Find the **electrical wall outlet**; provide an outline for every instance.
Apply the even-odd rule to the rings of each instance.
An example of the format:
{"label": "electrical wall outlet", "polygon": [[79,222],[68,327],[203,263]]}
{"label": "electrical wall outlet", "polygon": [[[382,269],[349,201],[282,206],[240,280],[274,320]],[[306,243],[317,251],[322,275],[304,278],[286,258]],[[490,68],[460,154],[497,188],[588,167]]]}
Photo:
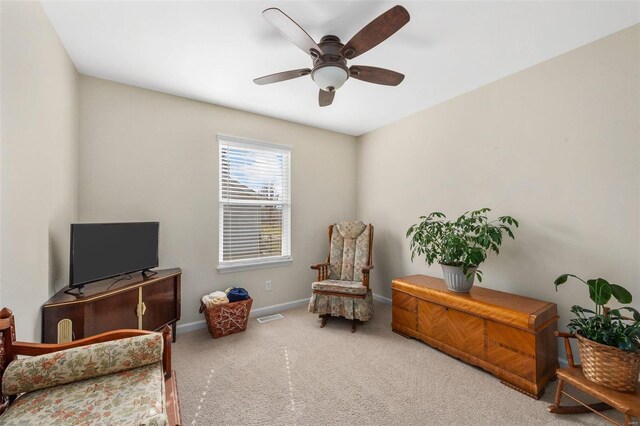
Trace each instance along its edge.
{"label": "electrical wall outlet", "polygon": [[265,283],[265,291],[270,292],[272,289],[272,282],[271,280],[267,280]]}

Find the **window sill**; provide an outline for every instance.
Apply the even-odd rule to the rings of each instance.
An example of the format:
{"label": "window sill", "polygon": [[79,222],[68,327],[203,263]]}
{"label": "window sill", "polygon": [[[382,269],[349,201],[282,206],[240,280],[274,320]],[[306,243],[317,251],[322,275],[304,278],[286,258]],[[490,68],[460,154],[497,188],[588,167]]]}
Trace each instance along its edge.
{"label": "window sill", "polygon": [[292,264],[292,259],[289,257],[283,258],[257,261],[255,260],[246,261],[224,262],[219,263],[217,269],[219,273],[227,273],[266,268],[270,268],[284,266],[288,266]]}

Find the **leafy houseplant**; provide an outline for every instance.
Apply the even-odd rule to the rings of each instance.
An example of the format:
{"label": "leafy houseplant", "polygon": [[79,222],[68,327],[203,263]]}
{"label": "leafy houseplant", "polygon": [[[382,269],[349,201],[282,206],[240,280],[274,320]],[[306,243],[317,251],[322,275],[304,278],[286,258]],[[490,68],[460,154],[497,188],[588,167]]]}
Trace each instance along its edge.
{"label": "leafy houseplant", "polygon": [[[640,371],[640,312],[631,306],[625,306],[615,309],[610,309],[605,306],[613,296],[620,304],[629,304],[633,301],[631,293],[623,287],[601,278],[585,280],[573,274],[562,274],[554,282],[556,289],[572,277],[587,285],[590,298],[595,303],[595,311],[576,305],[571,308],[571,312],[575,314],[568,325],[569,331],[578,337],[583,374],[592,381],[620,391],[635,391]],[[632,317],[623,316],[622,311],[627,311]]]}
{"label": "leafy houseplant", "polygon": [[406,237],[411,238],[410,245],[412,262],[415,256],[424,255],[425,261],[429,266],[436,262],[440,263],[444,271],[445,281],[450,290],[464,292],[470,289],[476,276],[481,283],[483,273],[476,268],[486,259],[488,252],[499,253],[499,247],[503,241],[503,232],[513,239],[514,235],[510,226],[518,227],[518,222],[510,216],[502,216],[490,222],[486,214],[491,211],[488,207],[479,210],[466,212],[455,220],[446,220],[446,216],[440,212],[433,212],[426,216],[421,216],[419,222],[411,226],[406,233]]}
{"label": "leafy houseplant", "polygon": [[[571,319],[568,327],[571,333],[578,333],[586,338],[605,345],[616,347],[624,351],[635,352],[640,348],[640,313],[634,307],[626,306],[616,309],[611,309],[604,307],[612,297],[622,304],[630,304],[633,296],[623,287],[601,278],[585,280],[572,274],[564,274],[555,279],[556,292],[558,286],[565,283],[570,276],[588,285],[590,298],[595,304],[595,311],[575,305],[571,308],[571,312],[575,314],[576,318]],[[623,309],[631,313],[634,319],[627,319],[622,314]]]}

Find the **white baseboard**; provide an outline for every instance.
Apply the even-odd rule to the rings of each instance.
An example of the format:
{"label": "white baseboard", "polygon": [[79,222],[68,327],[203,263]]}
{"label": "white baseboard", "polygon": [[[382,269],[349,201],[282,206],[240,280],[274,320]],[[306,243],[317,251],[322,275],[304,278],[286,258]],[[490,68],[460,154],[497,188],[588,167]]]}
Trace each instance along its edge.
{"label": "white baseboard", "polygon": [[206,328],[206,324],[205,320],[200,320],[198,321],[182,324],[177,325],[176,332],[178,334],[186,333],[189,332],[204,328]]}
{"label": "white baseboard", "polygon": [[[306,305],[310,300],[307,298],[284,303],[260,308],[252,309],[250,315],[251,318],[270,315],[290,309]],[[204,328],[206,328],[206,324],[205,320],[200,320],[198,321],[177,325],[177,334],[185,333]],[[373,296],[374,300],[391,306],[392,301],[391,299],[374,293]]]}
{"label": "white baseboard", "polygon": [[390,305],[392,304],[392,299],[382,296],[378,294],[374,293],[373,296],[374,300],[385,304]]}
{"label": "white baseboard", "polygon": [[[301,306],[305,306],[309,302],[309,298],[302,299],[284,303],[260,308],[252,309],[250,313],[251,318],[270,315]],[[205,320],[196,321],[184,324],[179,324],[177,327],[177,334],[179,334],[197,330],[199,329],[206,328],[206,324]]]}
{"label": "white baseboard", "polygon": [[[252,309],[250,315],[251,318],[270,315],[290,309],[303,306],[309,303],[309,298],[305,298],[289,302],[260,308]],[[179,334],[201,329],[206,327],[206,323],[203,319],[198,321],[177,325],[177,333]],[[392,301],[391,299],[374,293],[373,297],[375,301],[389,305],[391,305]]]}
{"label": "white baseboard", "polygon": [[290,309],[307,305],[309,302],[309,298],[307,298],[298,300],[275,305],[254,309],[251,310],[250,317],[257,317],[270,315],[284,311]]}

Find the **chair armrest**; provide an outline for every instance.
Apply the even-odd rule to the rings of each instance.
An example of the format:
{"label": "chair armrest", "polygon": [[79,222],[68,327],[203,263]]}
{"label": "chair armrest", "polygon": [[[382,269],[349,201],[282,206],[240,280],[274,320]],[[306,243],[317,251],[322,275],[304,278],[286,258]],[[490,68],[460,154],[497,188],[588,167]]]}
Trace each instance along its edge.
{"label": "chair armrest", "polygon": [[575,334],[567,333],[566,332],[554,331],[554,335],[558,337],[562,337],[564,341],[565,350],[568,364],[571,368],[576,367],[580,367],[574,363],[574,359],[570,342],[569,338],[576,338]]}
{"label": "chair armrest", "polygon": [[367,265],[362,268],[363,278],[363,285],[368,288],[369,286],[369,271],[375,267],[372,265]]}
{"label": "chair armrest", "polygon": [[[35,343],[16,341],[12,343],[12,351],[14,355],[34,356],[43,355],[65,350],[84,346],[127,338],[146,335],[156,333],[151,331],[131,329],[122,329],[103,333],[66,343],[58,344]],[[164,373],[167,378],[171,376],[171,339],[172,329],[166,325],[162,332],[163,336],[163,367]]]}
{"label": "chair armrest", "polygon": [[330,264],[326,262],[324,263],[319,263],[311,266],[310,268],[314,270],[318,270],[324,267],[326,267],[330,265]]}
{"label": "chair armrest", "polygon": [[317,277],[317,281],[321,281],[326,280],[329,274],[329,269],[330,263],[326,262],[325,263],[321,263],[314,265],[310,266],[312,267],[310,268],[318,271]]}

